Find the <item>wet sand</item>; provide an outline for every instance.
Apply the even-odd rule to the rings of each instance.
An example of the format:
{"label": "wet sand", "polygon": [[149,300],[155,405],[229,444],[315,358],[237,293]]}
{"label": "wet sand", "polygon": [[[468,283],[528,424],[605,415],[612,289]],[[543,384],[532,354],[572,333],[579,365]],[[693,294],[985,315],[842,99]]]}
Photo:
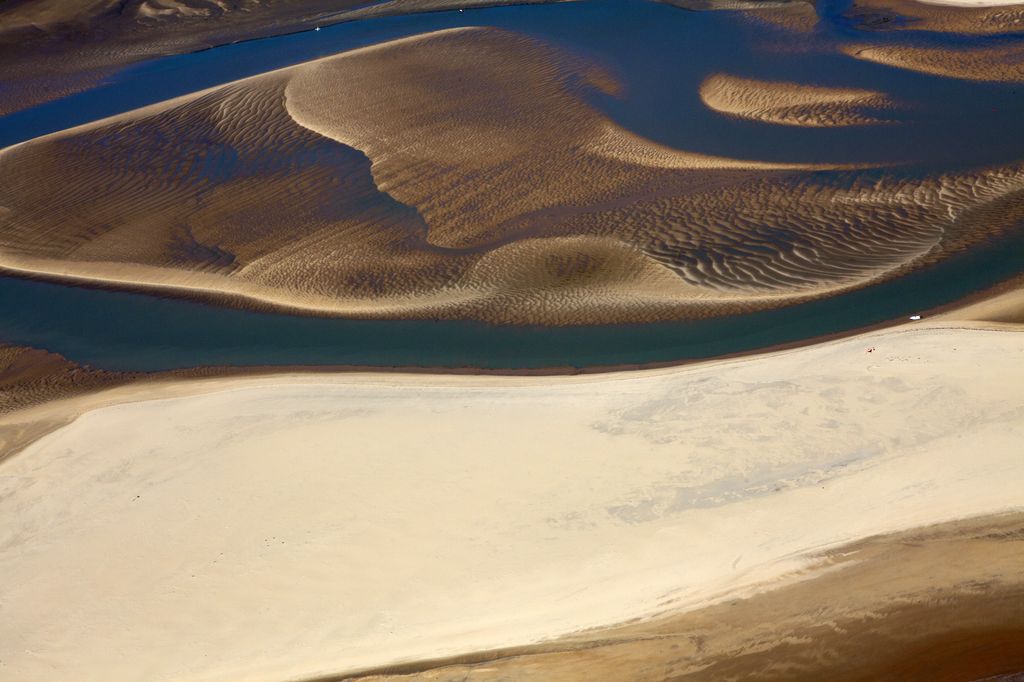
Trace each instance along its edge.
{"label": "wet sand", "polygon": [[[5,541],[0,561],[4,607],[3,661],[19,680],[74,673],[82,680],[170,676],[176,679],[308,679],[534,643],[638,618],[695,613],[815,574],[824,553],[868,536],[1020,508],[1021,378],[1024,334],[942,327],[893,330],[766,356],[667,370],[569,378],[422,377],[365,375],[281,376],[140,384],[31,407],[4,416],[3,424],[78,418],[2,462]],[[1010,559],[989,550],[986,572],[961,564],[993,599]],[[707,652],[761,651],[772,627]],[[1013,613],[976,602],[996,628],[1015,641]],[[791,627],[834,622],[826,613],[799,608]],[[840,616],[878,606],[866,591]],[[954,570],[934,583],[963,590]],[[500,674],[479,665],[472,674],[492,679]],[[641,679],[627,666],[616,679]]]}
{"label": "wet sand", "polygon": [[845,45],[842,49],[855,58],[890,66],[953,78],[1004,83],[1024,83],[1024,53],[1016,42],[1012,41],[974,47],[951,47],[947,48],[905,45],[870,46],[862,44]]}
{"label": "wet sand", "polygon": [[775,124],[805,127],[841,127],[855,125],[875,125],[885,123],[885,119],[866,113],[875,110],[886,110],[898,105],[882,93],[863,90],[819,87],[792,83],[753,80],[725,74],[713,74],[700,85],[700,96],[706,106],[720,112],[746,119]]}

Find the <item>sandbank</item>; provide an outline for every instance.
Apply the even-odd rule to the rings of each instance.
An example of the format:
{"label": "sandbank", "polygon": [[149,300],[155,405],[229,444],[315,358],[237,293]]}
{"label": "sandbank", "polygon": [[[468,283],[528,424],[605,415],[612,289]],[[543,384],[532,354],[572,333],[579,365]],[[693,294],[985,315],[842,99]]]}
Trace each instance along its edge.
{"label": "sandbank", "polygon": [[640,617],[693,610],[811,575],[822,551],[866,536],[1022,507],[1024,334],[921,326],[869,334],[807,348],[680,368],[580,377],[439,377],[363,374],[213,379],[121,387],[5,415],[3,424],[80,416],[0,463],[0,598],[6,607],[0,630],[0,659],[14,679],[303,679],[529,643]]}
{"label": "sandbank", "polygon": [[[1011,229],[1022,210],[1017,195],[1024,179],[1017,164],[915,178],[875,171],[871,164],[773,162],[666,147],[616,123],[587,101],[586,93],[614,96],[627,86],[598,60],[523,33],[476,27],[443,30],[369,46],[237,82],[0,150],[0,266],[34,276],[199,297],[222,297],[241,305],[313,314],[380,318],[469,319],[498,324],[575,325],[706,318],[812,300],[894,279]],[[770,121],[828,126],[866,123],[867,112],[895,101],[883,92],[717,76],[703,92],[720,111]],[[56,198],[45,190],[55,184],[69,189]],[[863,59],[892,59],[894,55],[863,52]]]}

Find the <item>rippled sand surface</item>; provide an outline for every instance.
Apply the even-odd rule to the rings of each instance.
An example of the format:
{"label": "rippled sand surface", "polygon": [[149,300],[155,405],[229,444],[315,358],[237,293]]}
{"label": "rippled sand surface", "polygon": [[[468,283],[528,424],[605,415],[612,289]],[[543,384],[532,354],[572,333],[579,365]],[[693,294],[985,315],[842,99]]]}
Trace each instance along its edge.
{"label": "rippled sand surface", "polygon": [[865,110],[892,108],[896,103],[881,93],[864,90],[819,87],[790,83],[752,80],[721,73],[710,76],[700,85],[700,97],[706,106],[722,113],[752,120],[783,125],[814,127],[834,127],[885,123],[884,119],[868,114]]}
{"label": "rippled sand surface", "polygon": [[927,2],[916,0],[855,0],[847,11],[851,16],[858,17],[873,26],[904,31],[935,31],[977,35],[992,35],[1024,31],[1024,4],[1017,2],[993,2],[965,0],[932,0]]}
{"label": "rippled sand surface", "polygon": [[[576,324],[709,316],[825,296],[906,273],[1012,228],[1020,218],[1024,177],[1018,164],[912,175],[894,171],[901,163],[793,162],[712,154],[660,143],[622,125],[593,102],[623,98],[630,86],[601,60],[516,31],[464,27],[391,41],[243,81],[17,146],[0,152],[0,266],[46,275],[232,296],[251,305],[356,316],[465,318],[507,323]],[[718,72],[697,87],[710,115],[745,118],[764,125],[892,127],[880,117],[899,97],[885,92],[751,79]]]}
{"label": "rippled sand surface", "polygon": [[[0,4],[0,78],[5,86],[0,89],[0,114],[15,112],[95,87],[117,73],[124,66],[167,55],[183,54],[236,42],[303,31],[330,24],[371,17],[413,14],[454,8],[509,4],[506,0],[280,0],[15,0]],[[517,0],[518,5],[539,0]]]}
{"label": "rippled sand surface", "polygon": [[985,81],[1016,83],[1024,82],[1024,52],[1016,41],[1003,45],[999,44],[974,48],[946,48],[896,45],[875,47],[855,44],[844,48],[853,56],[859,59],[940,76]]}

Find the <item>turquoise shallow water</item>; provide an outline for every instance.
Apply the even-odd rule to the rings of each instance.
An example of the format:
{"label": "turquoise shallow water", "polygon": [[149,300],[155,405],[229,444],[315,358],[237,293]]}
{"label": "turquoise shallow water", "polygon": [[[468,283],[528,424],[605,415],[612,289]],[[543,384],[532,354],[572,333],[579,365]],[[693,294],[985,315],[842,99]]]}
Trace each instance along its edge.
{"label": "turquoise shallow water", "polygon": [[[1024,158],[1024,137],[1018,134],[1024,115],[1024,95],[1019,87],[958,81],[899,71],[838,56],[809,59],[786,51],[764,54],[751,49],[765,29],[732,12],[690,12],[647,2],[588,2],[442,13],[359,22],[172,57],[132,67],[99,88],[0,119],[0,144],[5,145],[245,76],[391,38],[458,25],[492,25],[536,35],[604,62],[629,86],[623,99],[595,99],[593,103],[622,125],[664,144],[703,153],[778,161],[916,162],[893,172],[911,176],[936,170],[981,166]],[[0,342],[41,347],[98,367],[122,370],[156,370],[203,365],[353,365],[528,369],[628,365],[701,359],[799,341],[902,318],[947,303],[1024,271],[1024,228],[982,244],[970,252],[896,280],[819,301],[769,311],[698,321],[558,328],[508,327],[456,321],[365,321],[252,312],[153,296],[0,277]],[[901,125],[843,129],[795,129],[726,119],[703,108],[696,96],[696,84],[714,69],[756,77],[893,90],[918,105],[899,114]],[[838,19],[821,25],[819,39],[837,38],[856,30]],[[966,39],[924,34],[912,39],[937,44]],[[891,34],[857,34],[862,42],[906,39]]]}

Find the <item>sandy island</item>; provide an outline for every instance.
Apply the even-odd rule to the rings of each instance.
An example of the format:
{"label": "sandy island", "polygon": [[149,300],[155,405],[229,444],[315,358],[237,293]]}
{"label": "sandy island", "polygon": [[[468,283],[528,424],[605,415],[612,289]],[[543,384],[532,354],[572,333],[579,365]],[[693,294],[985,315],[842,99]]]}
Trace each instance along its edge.
{"label": "sandy island", "polygon": [[[613,97],[628,86],[593,56],[581,57],[551,41],[512,31],[469,27],[436,31],[368,46],[228,84],[0,150],[0,267],[31,276],[212,299],[252,308],[367,318],[469,319],[498,324],[574,325],[708,318],[817,299],[895,279],[1012,230],[1024,213],[1024,168],[1016,163],[914,176],[842,162],[805,164],[741,158],[667,147],[620,125],[589,103],[587,94]],[[875,108],[896,116],[898,97],[879,92],[717,74],[697,88],[718,115],[808,127],[865,124]],[[892,46],[864,49],[850,43],[858,58],[930,69],[952,67],[920,50]],[[999,70],[984,67],[1006,50],[985,56],[942,49],[989,78],[1017,78],[1012,63]]]}
{"label": "sandy island", "polygon": [[79,417],[0,463],[0,671],[11,679],[283,680],[308,678],[529,644],[640,617],[690,612],[820,574],[823,551],[876,534],[1023,508],[1024,333],[943,326],[896,329],[764,356],[671,369],[584,377],[454,377],[338,375],[213,379],[126,386],[7,414],[0,426]]}

